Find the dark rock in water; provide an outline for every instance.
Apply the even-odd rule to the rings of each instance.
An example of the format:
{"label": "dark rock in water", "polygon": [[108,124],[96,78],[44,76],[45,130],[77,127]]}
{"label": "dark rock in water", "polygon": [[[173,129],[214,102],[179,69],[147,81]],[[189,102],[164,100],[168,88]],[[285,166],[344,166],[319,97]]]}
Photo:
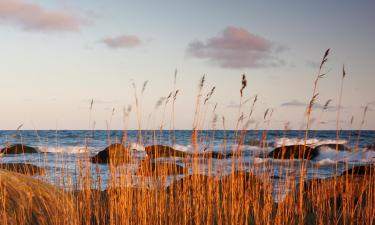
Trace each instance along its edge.
{"label": "dark rock in water", "polygon": [[9,146],[8,146],[0,150],[0,153],[7,154],[16,154],[33,153],[38,153],[38,150],[36,148],[28,146],[21,144],[17,144]]}
{"label": "dark rock in water", "polygon": [[269,157],[277,159],[307,159],[309,160],[315,158],[319,153],[318,149],[315,149],[308,146],[300,145],[293,145],[289,146],[284,146],[275,148],[273,151],[268,154],[268,158]]}
{"label": "dark rock in water", "polygon": [[45,170],[35,165],[24,163],[4,163],[0,164],[0,169],[4,169],[10,171],[22,174],[34,176],[32,175],[41,175],[45,173]]}
{"label": "dark rock in water", "polygon": [[138,170],[138,174],[144,176],[153,176],[174,175],[185,174],[189,171],[184,167],[179,165],[174,162],[164,162],[156,161],[154,162],[150,160],[143,160],[140,164]]}
{"label": "dark rock in water", "polygon": [[368,150],[375,150],[375,143],[369,145],[365,148]]}
{"label": "dark rock in water", "polygon": [[330,144],[325,144],[319,145],[314,148],[318,149],[325,148],[329,148],[335,150],[336,150],[336,146],[339,152],[340,151],[350,151],[351,149],[347,146],[343,144],[338,144],[332,143]]}
{"label": "dark rock in water", "polygon": [[375,166],[373,165],[364,165],[360,166],[355,166],[348,170],[343,172],[341,175],[341,176],[350,175],[362,176],[366,174],[367,175],[374,175],[375,173]]}
{"label": "dark rock in water", "polygon": [[283,178],[277,175],[273,175],[269,177],[272,179],[278,180]]}
{"label": "dark rock in water", "polygon": [[103,163],[112,164],[116,165],[130,162],[131,160],[131,156],[128,151],[125,147],[124,145],[117,143],[110,145],[106,148],[98,153],[96,156],[92,157],[92,162],[95,163]]}
{"label": "dark rock in water", "polygon": [[150,158],[169,157],[185,157],[189,156],[189,154],[185,152],[173,149],[173,148],[169,146],[159,145],[153,145],[145,147],[145,150],[147,154]]}
{"label": "dark rock in water", "polygon": [[227,158],[231,156],[231,154],[225,154],[220,152],[210,151],[208,152],[201,153],[197,156],[200,156],[206,158],[222,159],[223,159]]}
{"label": "dark rock in water", "polygon": [[[76,218],[78,216],[74,204],[69,195],[66,194],[61,190],[56,187],[39,180],[20,174],[0,169],[0,192],[2,193],[0,196],[1,204],[1,224],[72,224],[72,218]],[[5,199],[3,193],[7,193]]]}

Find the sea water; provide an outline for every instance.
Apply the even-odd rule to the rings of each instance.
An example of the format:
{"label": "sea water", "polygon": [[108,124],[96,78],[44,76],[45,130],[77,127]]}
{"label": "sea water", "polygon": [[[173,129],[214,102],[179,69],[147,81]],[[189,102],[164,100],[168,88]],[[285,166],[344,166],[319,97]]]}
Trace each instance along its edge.
{"label": "sea water", "polygon": [[[237,151],[241,151],[241,158],[228,157],[224,159],[199,160],[200,165],[198,173],[214,176],[219,179],[234,170],[244,170],[254,173],[263,179],[269,179],[273,184],[275,197],[287,193],[286,182],[291,177],[298,180],[301,173],[300,169],[302,160],[284,160],[267,158],[267,154],[276,147],[284,145],[305,144],[314,147],[324,144],[330,144],[337,143],[346,145],[350,150],[337,152],[334,148],[325,147],[321,148],[317,157],[307,162],[305,179],[319,178],[323,179],[339,175],[349,167],[375,163],[375,151],[368,148],[375,142],[375,131],[340,131],[338,137],[336,131],[309,131],[307,140],[305,137],[306,131],[261,130],[241,132],[225,130],[209,130],[199,131],[198,146],[194,148],[192,144],[192,130],[186,130],[144,131],[98,130],[89,131],[85,130],[30,130],[8,131],[0,131],[0,147],[20,143],[37,148],[41,152],[36,154],[0,155],[0,163],[30,163],[45,168],[47,173],[39,178],[57,185],[77,187],[77,179],[82,168],[90,165],[93,184],[100,176],[100,188],[105,190],[108,185],[109,167],[105,164],[92,165],[89,157],[93,156],[110,144],[124,141],[132,152],[133,162],[123,166],[130,180],[126,185],[135,186],[139,185],[137,173],[138,163],[147,157],[145,146],[156,144],[168,145],[180,151],[191,152],[197,151],[201,152],[212,151],[231,153]],[[184,176],[169,176],[166,185]],[[265,144],[260,146],[250,140],[260,140],[265,138]],[[177,159],[178,164],[189,167],[185,159]],[[153,188],[155,179],[146,184]],[[190,174],[193,173],[192,168],[188,168]],[[243,137],[238,144],[238,137]],[[163,158],[159,160],[172,160]]]}

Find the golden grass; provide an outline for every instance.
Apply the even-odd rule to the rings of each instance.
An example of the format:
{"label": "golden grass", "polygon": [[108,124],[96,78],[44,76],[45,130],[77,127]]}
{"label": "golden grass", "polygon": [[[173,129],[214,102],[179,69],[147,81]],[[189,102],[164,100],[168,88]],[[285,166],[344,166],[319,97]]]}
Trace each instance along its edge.
{"label": "golden grass", "polygon": [[[167,186],[167,176],[174,167],[173,162],[162,166],[157,174],[153,169],[146,173],[147,167],[142,167],[143,174],[136,176],[141,187],[132,187],[128,185],[129,179],[134,181],[135,176],[115,168],[110,173],[111,178],[107,189],[102,191],[95,189],[95,184],[89,181],[89,173],[81,175],[81,185],[79,190],[66,191],[26,176],[0,170],[0,213],[2,220],[2,224],[374,224],[375,218],[375,183],[374,166],[366,176],[357,176],[349,174],[324,180],[316,179],[306,182],[301,197],[298,185],[293,177],[289,177],[285,182],[290,191],[284,199],[278,203],[273,201],[271,180],[266,176],[260,177],[248,172],[234,171],[227,175],[218,176],[194,174],[186,176],[182,179],[173,181],[171,185]],[[302,197],[304,203],[301,210],[299,203]],[[152,187],[148,186],[149,182],[156,185]],[[333,205],[337,202],[335,212]]]}
{"label": "golden grass", "polygon": [[74,209],[74,202],[70,196],[56,187],[35,179],[22,175],[0,169],[0,212],[1,224],[77,224],[77,216]]}

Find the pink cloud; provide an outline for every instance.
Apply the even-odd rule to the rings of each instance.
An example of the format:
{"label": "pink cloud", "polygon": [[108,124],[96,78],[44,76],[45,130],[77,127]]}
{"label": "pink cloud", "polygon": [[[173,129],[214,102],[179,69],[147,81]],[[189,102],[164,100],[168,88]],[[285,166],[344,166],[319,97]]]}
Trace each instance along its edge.
{"label": "pink cloud", "polygon": [[0,21],[1,21],[19,26],[25,30],[53,31],[78,31],[81,25],[82,25],[82,21],[74,15],[64,11],[52,10],[47,9],[37,4],[28,3],[23,0],[0,0]]}
{"label": "pink cloud", "polygon": [[206,59],[213,63],[225,68],[247,68],[282,65],[284,62],[273,55],[284,50],[282,46],[277,45],[260,36],[251,33],[245,29],[229,26],[219,36],[213,37],[204,42],[200,41],[194,41],[189,44],[187,50],[190,55],[197,58]]}
{"label": "pink cloud", "polygon": [[101,42],[108,46],[110,48],[116,49],[121,48],[133,48],[138,46],[142,43],[140,39],[136,36],[132,35],[121,35],[123,36],[113,37],[109,37],[101,40]]}

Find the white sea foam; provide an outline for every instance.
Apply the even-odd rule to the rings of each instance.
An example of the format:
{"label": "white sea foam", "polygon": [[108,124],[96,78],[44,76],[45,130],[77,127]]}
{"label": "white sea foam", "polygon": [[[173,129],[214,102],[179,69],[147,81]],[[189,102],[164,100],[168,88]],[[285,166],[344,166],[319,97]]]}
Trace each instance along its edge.
{"label": "white sea foam", "polygon": [[[322,139],[312,138],[306,140],[306,144],[311,146],[315,146],[327,144],[346,144],[347,142],[347,140],[339,139],[340,140],[328,139]],[[305,140],[304,139],[292,138],[279,138],[275,140],[275,145],[276,147],[294,145],[301,145],[305,144]]]}
{"label": "white sea foam", "polygon": [[322,166],[328,165],[332,165],[336,163],[336,160],[333,160],[329,158],[325,158],[325,159],[320,160],[315,164]]}
{"label": "white sea foam", "polygon": [[[271,151],[273,148],[262,148],[257,146],[241,145],[234,144],[232,145],[228,145],[226,149],[225,150],[226,153],[229,153],[239,151],[250,151],[254,153],[254,155],[258,155],[267,152]],[[212,152],[210,151],[217,152],[223,152],[225,148],[221,145],[214,145],[212,146],[198,146],[199,150],[199,152]],[[172,147],[177,150],[189,153],[193,153],[194,149],[192,145],[186,145],[176,144]]]}
{"label": "white sea foam", "polygon": [[253,161],[254,164],[258,164],[267,162],[271,160],[270,158],[261,158],[255,157]]}
{"label": "white sea foam", "polygon": [[56,147],[46,146],[48,147],[39,148],[40,152],[54,153],[58,153],[75,154],[80,154],[89,152],[89,149],[85,148],[87,147],[79,146],[72,146]]}
{"label": "white sea foam", "polygon": [[138,151],[145,151],[145,147],[141,144],[136,143],[132,142],[130,145],[130,149]]}
{"label": "white sea foam", "polygon": [[375,162],[375,151],[368,151],[364,150],[354,151],[337,151],[333,149],[327,148],[322,148],[324,149],[320,149],[319,154],[313,161],[314,161],[318,162],[319,166],[321,164],[328,163],[328,160],[330,160],[334,163],[336,163],[336,161],[341,162],[357,162],[364,163]]}
{"label": "white sea foam", "polygon": [[174,149],[185,152],[193,152],[193,147],[190,145],[183,145],[175,144],[173,147]]}

